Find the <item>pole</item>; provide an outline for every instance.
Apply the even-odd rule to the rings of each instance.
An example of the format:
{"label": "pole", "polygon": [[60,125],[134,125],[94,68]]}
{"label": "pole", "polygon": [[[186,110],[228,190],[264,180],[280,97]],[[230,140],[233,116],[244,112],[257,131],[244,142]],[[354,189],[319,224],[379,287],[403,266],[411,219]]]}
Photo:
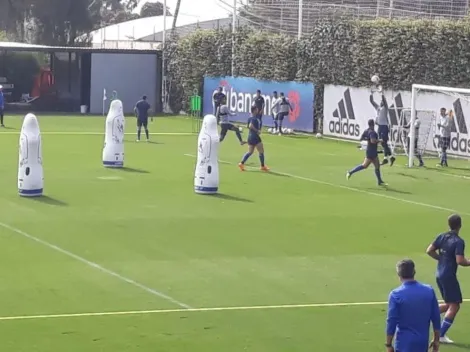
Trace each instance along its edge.
{"label": "pole", "polygon": [[298,39],[300,40],[302,36],[303,24],[303,0],[299,0],[299,9],[298,26]]}
{"label": "pole", "polygon": [[409,137],[410,135],[409,144],[409,154],[408,167],[413,167],[414,156],[415,152],[414,143],[415,137],[415,127],[416,111],[416,107],[417,89],[415,85],[412,86],[411,103],[411,107],[410,130]]}
{"label": "pole", "polygon": [[166,80],[166,33],[167,11],[167,0],[164,0],[163,9],[163,27],[162,50],[162,103],[163,112],[167,112],[167,98],[166,85],[167,87]]}
{"label": "pole", "polygon": [[232,48],[231,67],[231,75],[234,76],[235,74],[235,45],[236,41],[235,38],[236,34],[237,16],[236,8],[237,4],[237,0],[233,0],[233,4],[232,23]]}

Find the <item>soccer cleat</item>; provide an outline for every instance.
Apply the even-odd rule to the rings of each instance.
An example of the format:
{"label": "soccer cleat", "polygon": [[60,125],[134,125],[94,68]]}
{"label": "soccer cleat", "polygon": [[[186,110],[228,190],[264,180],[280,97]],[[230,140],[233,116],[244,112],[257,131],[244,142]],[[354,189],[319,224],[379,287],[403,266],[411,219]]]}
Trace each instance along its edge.
{"label": "soccer cleat", "polygon": [[140,142],[140,139],[137,139],[136,142]]}
{"label": "soccer cleat", "polygon": [[439,167],[443,167],[443,165],[441,164],[436,164],[436,167],[441,168]]}
{"label": "soccer cleat", "polygon": [[242,146],[248,143],[245,141],[243,141],[239,143],[242,145]]}
{"label": "soccer cleat", "polygon": [[151,141],[148,139],[145,141],[148,143]]}
{"label": "soccer cleat", "polygon": [[396,158],[392,156],[390,160],[390,166],[393,166],[396,159]]}
{"label": "soccer cleat", "polygon": [[347,180],[349,180],[351,176],[352,176],[350,172],[347,172],[346,177]]}
{"label": "soccer cleat", "polygon": [[388,184],[382,181],[383,182],[381,182],[377,185],[384,187],[388,186]]}
{"label": "soccer cleat", "polygon": [[440,337],[440,343],[447,344],[452,344],[455,342],[453,341],[447,337],[447,335],[446,335],[442,337]]}
{"label": "soccer cleat", "polygon": [[262,166],[260,169],[261,171],[268,172],[270,169],[266,166]]}
{"label": "soccer cleat", "polygon": [[238,166],[239,167],[241,171],[245,171],[245,165],[243,163],[239,163]]}
{"label": "soccer cleat", "polygon": [[424,167],[425,166],[424,163],[420,163],[419,166],[420,167]]}
{"label": "soccer cleat", "polygon": [[382,166],[388,164],[388,159],[384,159],[381,164]]}

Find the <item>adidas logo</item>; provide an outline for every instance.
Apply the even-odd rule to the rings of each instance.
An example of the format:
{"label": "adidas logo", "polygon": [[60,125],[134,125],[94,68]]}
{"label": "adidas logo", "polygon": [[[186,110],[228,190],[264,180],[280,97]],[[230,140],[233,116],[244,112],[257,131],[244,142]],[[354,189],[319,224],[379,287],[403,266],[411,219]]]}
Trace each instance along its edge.
{"label": "adidas logo", "polygon": [[390,127],[390,139],[396,143],[403,142],[402,138],[404,137],[400,132],[399,127],[403,109],[404,109],[403,99],[400,92],[394,98],[394,102],[388,108],[388,115]]}
{"label": "adidas logo", "polygon": [[341,99],[338,103],[338,109],[335,109],[333,113],[333,117],[337,119],[337,121],[330,121],[329,125],[329,129],[330,133],[339,134],[352,137],[359,137],[361,133],[360,130],[360,125],[356,121],[354,110],[349,89],[344,92],[344,99]]}
{"label": "adidas logo", "polygon": [[[453,102],[454,119],[451,119],[451,138],[449,148],[451,151],[465,153],[470,153],[470,140],[468,137],[468,128],[460,99],[458,99]],[[439,148],[439,138],[433,137],[433,143],[435,148]],[[441,118],[438,115],[437,119]]]}

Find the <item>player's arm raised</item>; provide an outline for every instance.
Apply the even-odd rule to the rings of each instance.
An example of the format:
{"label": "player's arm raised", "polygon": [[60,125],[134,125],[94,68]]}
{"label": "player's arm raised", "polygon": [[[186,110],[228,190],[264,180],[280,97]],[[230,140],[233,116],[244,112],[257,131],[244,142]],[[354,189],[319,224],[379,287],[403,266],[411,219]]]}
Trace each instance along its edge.
{"label": "player's arm raised", "polygon": [[373,94],[371,94],[370,97],[370,102],[375,109],[378,109],[379,107],[379,105],[374,101]]}

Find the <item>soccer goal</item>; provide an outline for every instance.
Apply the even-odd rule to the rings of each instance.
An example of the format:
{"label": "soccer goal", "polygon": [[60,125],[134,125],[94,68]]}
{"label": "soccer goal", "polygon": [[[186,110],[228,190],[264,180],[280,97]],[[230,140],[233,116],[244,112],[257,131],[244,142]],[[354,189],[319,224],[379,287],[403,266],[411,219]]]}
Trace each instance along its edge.
{"label": "soccer goal", "polygon": [[[415,126],[415,137],[418,133],[415,153],[417,153],[423,156],[433,154],[427,146],[431,145],[432,140],[437,132],[436,129],[437,124],[436,121],[436,112],[432,110],[416,110],[416,114],[414,126]],[[391,135],[392,135],[391,142],[391,146],[395,155],[404,155],[409,156],[411,126],[411,108],[406,109],[402,109],[398,121],[398,126],[392,128]]]}
{"label": "soccer goal", "polygon": [[[447,152],[449,156],[464,158],[470,158],[469,128],[470,118],[470,89],[446,87],[414,84],[412,87],[411,98],[411,108],[407,111],[402,112],[403,122],[409,118],[409,126],[415,126],[418,120],[419,128],[409,128],[410,141],[414,141],[417,130],[418,132],[418,148],[417,152],[432,154],[436,155],[439,151],[440,146],[437,125],[440,119],[440,109],[445,108],[447,113],[452,112],[450,115],[451,139]],[[415,144],[410,142],[409,147],[404,149],[408,152],[408,166],[413,168],[413,161],[415,153]],[[408,142],[408,138],[402,138],[402,145],[406,146]]]}

